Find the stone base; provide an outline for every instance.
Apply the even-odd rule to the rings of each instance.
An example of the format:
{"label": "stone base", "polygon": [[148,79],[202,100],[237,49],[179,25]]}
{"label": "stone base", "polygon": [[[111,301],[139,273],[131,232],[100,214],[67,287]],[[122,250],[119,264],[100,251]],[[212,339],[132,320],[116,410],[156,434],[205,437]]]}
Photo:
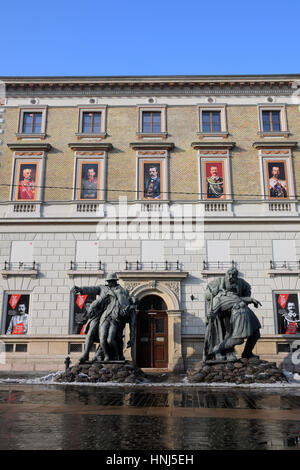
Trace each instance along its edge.
{"label": "stone base", "polygon": [[277,367],[275,362],[270,362],[258,359],[259,358],[243,359],[245,358],[233,362],[229,362],[225,364],[208,364],[201,361],[192,368],[187,370],[187,378],[189,382],[196,383],[228,383],[241,384],[266,383],[289,382],[281,370]]}
{"label": "stone base", "polygon": [[61,373],[55,380],[57,382],[61,382],[102,383],[106,382],[123,383],[138,383],[149,382],[141,369],[124,361],[94,362],[89,362],[81,364],[77,364],[72,367],[66,372]]}

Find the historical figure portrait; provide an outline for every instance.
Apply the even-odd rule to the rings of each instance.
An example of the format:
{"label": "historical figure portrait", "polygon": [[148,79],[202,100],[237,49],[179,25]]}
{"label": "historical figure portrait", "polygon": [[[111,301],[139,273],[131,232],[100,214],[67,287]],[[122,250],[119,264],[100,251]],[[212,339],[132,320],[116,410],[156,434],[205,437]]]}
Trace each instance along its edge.
{"label": "historical figure portrait", "polygon": [[88,315],[91,304],[96,299],[96,295],[87,295],[76,294],[74,297],[73,325],[72,334],[79,334],[84,335],[84,329],[88,319]]}
{"label": "historical figure portrait", "polygon": [[35,200],[36,198],[37,175],[38,171],[38,163],[28,162],[19,162],[17,171],[16,200]]}
{"label": "historical figure portrait", "polygon": [[99,183],[100,179],[100,162],[80,162],[79,175],[79,184],[80,188],[79,191],[79,199],[88,200],[94,200],[99,199],[99,195],[100,185]]}
{"label": "historical figure portrait", "polygon": [[300,329],[299,306],[297,293],[278,293],[275,295],[276,303],[276,312],[277,320],[278,334],[300,334]]}
{"label": "historical figure portrait", "polygon": [[5,331],[6,335],[16,335],[27,334],[28,328],[28,322],[29,300],[29,295],[14,294],[10,294],[8,297],[6,309],[7,313],[6,318],[6,326]]}
{"label": "historical figure portrait", "polygon": [[268,195],[271,198],[288,198],[288,182],[286,168],[286,161],[267,161],[267,173]]}
{"label": "historical figure portrait", "polygon": [[143,194],[143,199],[161,199],[161,162],[143,162],[142,172],[143,180],[142,188]]}
{"label": "historical figure portrait", "polygon": [[224,163],[220,161],[213,162],[209,162],[205,161],[204,164],[205,186],[205,199],[225,199],[225,194],[224,167]]}

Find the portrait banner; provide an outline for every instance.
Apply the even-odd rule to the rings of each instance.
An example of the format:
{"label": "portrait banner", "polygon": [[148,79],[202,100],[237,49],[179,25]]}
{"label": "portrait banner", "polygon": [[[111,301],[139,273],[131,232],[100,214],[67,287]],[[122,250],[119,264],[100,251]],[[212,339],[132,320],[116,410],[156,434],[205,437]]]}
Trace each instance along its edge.
{"label": "portrait banner", "polygon": [[28,320],[29,312],[30,294],[13,293],[7,295],[6,314],[5,334],[10,335],[23,335],[27,333],[28,329]]}
{"label": "portrait banner", "polygon": [[16,186],[15,199],[18,200],[37,200],[38,173],[39,162],[21,161],[17,162],[17,172],[16,181],[15,188]]}
{"label": "portrait banner", "polygon": [[139,192],[140,190],[141,199],[146,200],[158,200],[163,199],[163,192],[162,183],[164,175],[163,174],[163,166],[162,161],[154,160],[155,161],[143,160],[141,162],[141,172],[140,185]]}
{"label": "portrait banner", "polygon": [[87,295],[75,294],[74,297],[73,326],[72,324],[72,334],[84,334],[84,330],[86,323],[88,319],[88,314],[91,303],[96,299],[96,295]]}
{"label": "portrait banner", "polygon": [[286,160],[266,160],[265,162],[266,168],[265,166],[267,193],[268,198],[273,199],[283,199],[288,198],[289,194],[289,184],[287,171]]}
{"label": "portrait banner", "polygon": [[78,176],[78,190],[77,199],[82,200],[96,200],[100,199],[100,169],[101,161],[92,161],[88,160],[86,161],[79,161]]}
{"label": "portrait banner", "polygon": [[224,167],[224,161],[203,161],[204,185],[204,199],[225,199],[226,189],[225,184],[226,186]]}
{"label": "portrait banner", "polygon": [[300,332],[299,304],[298,298],[298,294],[294,292],[287,292],[283,293],[275,293],[275,301],[276,305],[275,308],[277,323],[277,330],[278,334],[299,334]]}

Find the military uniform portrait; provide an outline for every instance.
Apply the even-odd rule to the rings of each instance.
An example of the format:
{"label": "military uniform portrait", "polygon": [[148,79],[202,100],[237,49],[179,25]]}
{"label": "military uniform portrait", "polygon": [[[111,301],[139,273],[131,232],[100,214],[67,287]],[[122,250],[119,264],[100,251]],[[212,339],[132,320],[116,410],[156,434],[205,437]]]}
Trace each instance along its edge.
{"label": "military uniform portrait", "polygon": [[204,161],[204,179],[205,183],[204,185],[205,199],[225,199],[225,189],[224,166],[224,161]]}
{"label": "military uniform portrait", "polygon": [[79,171],[79,200],[95,200],[99,199],[100,187],[100,162],[90,161],[92,162],[80,162]]}
{"label": "military uniform portrait", "polygon": [[286,165],[286,161],[266,161],[267,186],[268,196],[270,198],[287,198],[289,194],[288,189],[288,179]]}
{"label": "military uniform portrait", "polygon": [[36,191],[38,183],[37,181],[38,167],[38,162],[19,162],[17,167],[16,190],[16,200],[36,200],[37,196]]}

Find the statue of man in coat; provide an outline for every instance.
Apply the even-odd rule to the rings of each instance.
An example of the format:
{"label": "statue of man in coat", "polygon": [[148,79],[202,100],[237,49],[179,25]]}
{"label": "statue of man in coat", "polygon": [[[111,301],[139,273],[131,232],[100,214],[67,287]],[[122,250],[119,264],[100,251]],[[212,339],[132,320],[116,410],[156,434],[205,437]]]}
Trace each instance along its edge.
{"label": "statue of man in coat", "polygon": [[261,325],[258,319],[254,313],[247,305],[252,303],[257,308],[261,303],[251,297],[251,285],[243,279],[238,277],[238,271],[234,266],[226,272],[225,277],[220,277],[211,281],[207,286],[205,298],[208,303],[208,308],[206,321],[207,325],[204,346],[203,356],[205,361],[225,361],[225,362],[237,360],[234,348],[237,344],[242,344],[247,338],[242,357],[247,358],[255,357],[252,352],[255,345],[260,336],[260,331]]}
{"label": "statue of man in coat", "polygon": [[86,287],[82,287],[74,286],[73,291],[76,294],[95,294],[99,296],[92,303],[89,310],[89,319],[85,328],[86,339],[84,353],[79,362],[85,362],[89,357],[89,352],[94,342],[100,342],[100,346],[98,349],[94,360],[112,361],[113,360],[124,360],[123,349],[123,333],[126,323],[129,323],[130,329],[130,339],[126,347],[132,347],[135,340],[135,329],[136,309],[134,297],[130,296],[129,291],[119,285],[116,273],[110,273],[106,279],[106,285],[102,286]]}

